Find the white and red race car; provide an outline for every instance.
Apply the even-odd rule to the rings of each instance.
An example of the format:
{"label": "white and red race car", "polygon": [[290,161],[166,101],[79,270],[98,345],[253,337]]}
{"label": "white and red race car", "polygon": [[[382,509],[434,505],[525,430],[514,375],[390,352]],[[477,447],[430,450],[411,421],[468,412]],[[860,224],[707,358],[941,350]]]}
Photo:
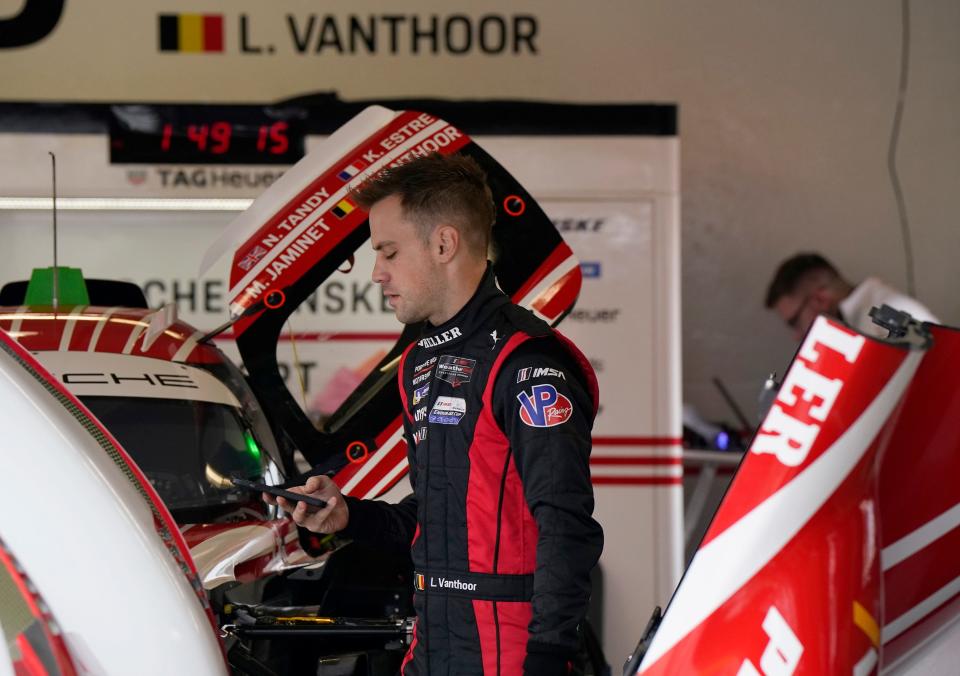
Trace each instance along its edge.
{"label": "white and red race car", "polygon": [[6,332],[0,331],[0,423],[4,428],[6,480],[0,495],[0,626],[5,640],[0,641],[0,674],[35,675],[113,674],[228,673],[225,655],[216,633],[218,627],[188,548],[171,515],[139,467],[88,409]]}
{"label": "white and red race car", "polygon": [[890,340],[875,340],[825,316],[818,318],[807,334],[716,515],[661,620],[654,618],[624,674],[847,674],[959,674],[960,604],[960,399],[960,330],[915,322],[888,308],[879,314],[891,331]]}

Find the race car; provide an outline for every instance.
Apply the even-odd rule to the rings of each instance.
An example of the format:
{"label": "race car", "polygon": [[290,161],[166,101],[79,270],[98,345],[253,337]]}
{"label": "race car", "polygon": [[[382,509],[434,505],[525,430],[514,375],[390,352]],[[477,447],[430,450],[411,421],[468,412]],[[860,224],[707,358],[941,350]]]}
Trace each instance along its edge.
{"label": "race car", "polygon": [[[139,289],[130,283],[83,279],[77,270],[61,269],[57,311],[50,301],[52,270],[36,270],[30,284],[13,282],[0,291],[0,299],[14,304],[0,308],[0,328],[33,354],[61,387],[67,388],[130,454],[175,521],[220,625],[255,623],[261,615],[338,615],[341,629],[363,624],[359,640],[340,639],[335,646],[303,636],[297,648],[272,655],[270,639],[247,646],[228,636],[231,661],[250,667],[262,659],[284,673],[349,647],[369,647],[368,635],[392,637],[399,647],[405,637],[408,587],[400,566],[370,566],[354,548],[340,556],[330,571],[323,570],[329,556],[308,556],[300,544],[295,523],[262,500],[259,492],[234,487],[233,478],[274,485],[282,482],[285,472],[280,466],[274,436],[242,372],[201,331],[178,320],[172,307],[149,311]],[[281,575],[309,566],[300,578]],[[344,579],[344,569],[352,571],[350,579]],[[340,543],[328,542],[330,552]],[[336,578],[336,590],[328,589]]]}
{"label": "race car", "polygon": [[5,484],[0,496],[0,674],[43,676],[86,674],[160,674],[181,673],[228,674],[228,670],[215,619],[187,547],[168,510],[136,464],[89,410],[7,333],[0,330],[0,424],[4,428]]}
{"label": "race car", "polygon": [[[172,307],[151,313],[138,289],[129,283],[91,280],[94,297],[90,299],[86,280],[70,269],[60,273],[74,285],[61,285],[59,309],[54,312],[51,300],[35,287],[51,288],[52,269],[35,271],[31,286],[14,282],[0,291],[0,299],[13,303],[0,308],[0,326],[36,357],[59,381],[84,403],[133,456],[195,547],[207,543],[193,553],[208,589],[230,580],[296,567],[306,560],[288,520],[276,519],[257,494],[224,486],[223,477],[237,476],[277,484],[281,478],[274,437],[253,394],[239,370],[215,345],[197,340],[203,333],[177,320]],[[245,527],[245,540],[261,541],[264,547],[235,552],[223,533]],[[248,530],[254,526],[262,530],[254,538]],[[230,524],[212,530],[206,524]],[[127,307],[117,306],[118,299],[127,301]]]}
{"label": "race car", "polygon": [[835,319],[822,316],[812,325],[708,530],[664,614],[656,614],[623,674],[853,674],[955,674],[960,624],[960,464],[960,401],[957,379],[960,362],[960,329],[913,321],[909,316],[885,306],[873,309],[874,320],[889,330],[887,341],[865,336]]}

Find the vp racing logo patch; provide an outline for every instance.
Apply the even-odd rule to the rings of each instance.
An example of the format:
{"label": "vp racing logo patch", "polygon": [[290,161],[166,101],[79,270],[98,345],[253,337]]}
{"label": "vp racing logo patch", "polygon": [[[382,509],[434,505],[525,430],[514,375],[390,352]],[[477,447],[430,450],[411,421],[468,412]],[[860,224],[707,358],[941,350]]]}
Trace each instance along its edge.
{"label": "vp racing logo patch", "polygon": [[565,396],[557,392],[556,388],[550,384],[539,384],[533,386],[531,392],[524,391],[518,394],[517,398],[521,405],[519,415],[523,423],[532,427],[551,427],[562,424],[569,420],[573,412],[572,402]]}

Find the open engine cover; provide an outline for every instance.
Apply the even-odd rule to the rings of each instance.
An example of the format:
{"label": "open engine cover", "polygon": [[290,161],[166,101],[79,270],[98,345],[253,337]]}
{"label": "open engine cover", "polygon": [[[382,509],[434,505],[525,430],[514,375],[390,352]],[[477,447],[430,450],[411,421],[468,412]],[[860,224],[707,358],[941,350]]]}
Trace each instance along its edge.
{"label": "open engine cover", "polygon": [[349,190],[379,170],[431,152],[459,153],[473,157],[486,172],[498,212],[493,232],[495,274],[503,291],[554,325],[573,307],[582,281],[578,262],[544,212],[511,175],[458,128],[427,113],[370,106],[344,125],[276,182],[226,229],[204,258],[204,269],[223,254],[232,256],[228,297],[232,316],[241,318],[233,325],[238,347],[254,388],[279,438],[287,471],[293,474],[293,453],[298,448],[319,472],[332,473],[344,492],[361,497],[375,497],[393,486],[406,472],[406,450],[400,418],[401,405],[396,385],[396,359],[422,327],[407,325],[397,343],[328,421],[323,432],[314,427],[287,389],[277,367],[276,346],[285,322],[295,309],[370,239],[366,212],[350,201]]}

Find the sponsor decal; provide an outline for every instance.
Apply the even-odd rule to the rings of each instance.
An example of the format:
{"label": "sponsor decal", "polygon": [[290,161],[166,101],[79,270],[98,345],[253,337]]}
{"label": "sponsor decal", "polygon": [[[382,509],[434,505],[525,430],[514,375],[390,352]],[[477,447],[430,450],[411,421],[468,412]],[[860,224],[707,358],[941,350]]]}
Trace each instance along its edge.
{"label": "sponsor decal", "polygon": [[211,14],[207,15],[193,14],[162,14],[158,16],[159,52],[224,52],[224,23],[222,14]]}
{"label": "sponsor decal", "polygon": [[528,367],[519,370],[516,383],[520,383],[531,379],[535,379],[543,377],[553,377],[565,380],[565,375],[563,371],[554,368],[546,367]]}
{"label": "sponsor decal", "polygon": [[416,376],[412,379],[412,384],[417,385],[427,380],[432,376],[432,372],[428,370],[420,375]]}
{"label": "sponsor decal", "polygon": [[367,164],[361,160],[357,159],[345,167],[337,174],[338,178],[345,182],[347,182],[358,175],[363,169],[367,167]]}
{"label": "sponsor decal", "polygon": [[459,397],[438,396],[429,415],[429,423],[452,425],[457,425],[465,414],[466,408],[465,398]]}
{"label": "sponsor decal", "polygon": [[620,312],[620,308],[601,308],[597,309],[585,309],[575,310],[568,315],[572,321],[590,323],[612,323],[617,320]]}
{"label": "sponsor decal", "polygon": [[602,218],[565,218],[553,220],[553,223],[559,232],[599,232],[603,226],[606,219]]}
{"label": "sponsor decal", "polygon": [[493,330],[489,335],[490,335],[493,342],[491,349],[495,348],[497,343],[501,338],[498,334],[497,330]]}
{"label": "sponsor decal", "polygon": [[180,374],[152,374],[146,373],[131,375],[121,375],[116,373],[96,372],[87,372],[83,373],[63,373],[61,377],[63,382],[68,385],[121,385],[126,382],[131,381],[145,384],[149,386],[198,389],[199,385],[188,375]]}
{"label": "sponsor decal", "polygon": [[[821,359],[828,350],[840,355],[850,364],[855,363],[866,340],[863,336],[849,333],[824,321],[817,321],[811,330],[781,386],[777,398],[756,436],[750,450],[754,454],[771,454],[787,467],[796,467],[804,462],[821,429],[820,423],[825,421],[846,381],[839,378],[830,378],[814,369],[819,368]],[[787,411],[794,409],[800,399],[809,405],[805,415],[814,422],[802,421]]]}
{"label": "sponsor decal", "polygon": [[128,170],[126,173],[128,183],[136,186],[144,184],[148,177],[147,171],[138,169],[139,170]]}
{"label": "sponsor decal", "polygon": [[442,355],[437,365],[437,378],[449,383],[454,387],[458,387],[462,384],[470,381],[476,364],[476,360],[457,356],[447,355]]}
{"label": "sponsor decal", "polygon": [[414,418],[415,422],[422,422],[426,417],[427,413],[427,407],[425,406],[420,408],[415,411]]}
{"label": "sponsor decal", "polygon": [[240,189],[257,188],[262,190],[268,187],[282,176],[283,170],[238,170],[234,169],[201,167],[193,169],[171,168],[156,167],[154,171],[155,175],[159,180],[161,188],[177,189],[182,188],[194,188],[205,189],[209,187],[221,187],[225,189]]}
{"label": "sponsor decal", "polygon": [[737,673],[746,675],[761,674],[792,674],[798,666],[804,647],[792,629],[774,605],[770,607],[762,623],[762,628],[769,639],[760,659],[760,672],[749,659],[745,659]]}
{"label": "sponsor decal", "polygon": [[413,406],[417,406],[422,400],[425,400],[429,393],[430,387],[429,383],[426,385],[416,389],[413,394]]}
{"label": "sponsor decal", "polygon": [[413,433],[414,444],[418,444],[425,440],[427,436],[427,427],[422,427]]}
{"label": "sponsor decal", "polygon": [[552,384],[540,384],[533,386],[529,393],[525,391],[518,394],[517,398],[521,405],[519,412],[522,423],[532,427],[552,427],[566,422],[572,416],[573,406],[568,398],[558,392]]}
{"label": "sponsor decal", "polygon": [[581,262],[580,266],[583,278],[600,278],[602,275],[602,266],[600,261],[592,261],[590,262]]}
{"label": "sponsor decal", "polygon": [[414,374],[418,375],[427,370],[435,364],[437,360],[437,357],[432,357],[426,361],[416,366],[414,370]]}
{"label": "sponsor decal", "polygon": [[418,342],[418,346],[426,348],[432,348],[444,344],[461,336],[462,334],[461,330],[457,327],[452,327],[452,328],[437,335],[425,337]]}
{"label": "sponsor decal", "polygon": [[417,590],[423,591],[425,588],[425,582],[424,575],[417,573],[415,576],[415,585]]}
{"label": "sponsor decal", "polygon": [[331,209],[331,213],[335,216],[340,219],[344,218],[356,209],[356,206],[348,199],[344,198]]}

